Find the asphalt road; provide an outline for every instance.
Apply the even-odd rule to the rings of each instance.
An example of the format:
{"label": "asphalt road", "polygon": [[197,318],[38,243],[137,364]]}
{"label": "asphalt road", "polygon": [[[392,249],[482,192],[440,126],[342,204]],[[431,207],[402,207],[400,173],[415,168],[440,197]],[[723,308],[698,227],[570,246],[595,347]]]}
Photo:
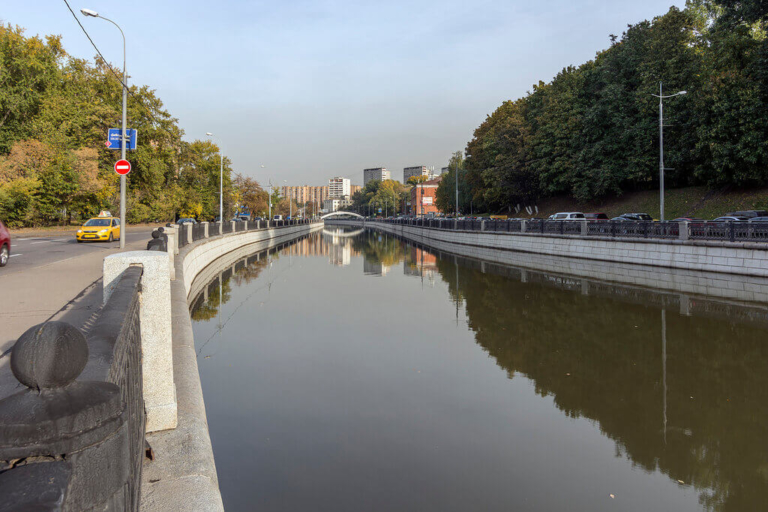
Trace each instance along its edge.
{"label": "asphalt road", "polygon": [[[119,242],[89,242],[78,244],[72,234],[64,236],[32,237],[12,237],[11,257],[7,266],[0,269],[0,296],[2,300],[0,308],[0,354],[7,354],[7,350],[24,331],[38,323],[50,320],[64,320],[82,329],[87,329],[88,322],[101,306],[101,283],[103,260],[106,256],[120,252]],[[152,228],[128,229],[125,250],[145,250],[147,241],[151,238]],[[0,367],[4,364],[7,357],[0,356]]]}
{"label": "asphalt road", "polygon": [[[119,251],[119,242],[86,242],[78,244],[72,234],[64,236],[36,237],[12,237],[11,241],[12,249],[8,265],[0,270],[0,277],[13,273],[29,271],[36,267],[53,263],[66,259],[79,257],[94,253],[102,253],[103,257]],[[135,231],[129,230],[126,236],[126,247],[135,246],[137,242],[150,240],[152,229],[147,228]]]}

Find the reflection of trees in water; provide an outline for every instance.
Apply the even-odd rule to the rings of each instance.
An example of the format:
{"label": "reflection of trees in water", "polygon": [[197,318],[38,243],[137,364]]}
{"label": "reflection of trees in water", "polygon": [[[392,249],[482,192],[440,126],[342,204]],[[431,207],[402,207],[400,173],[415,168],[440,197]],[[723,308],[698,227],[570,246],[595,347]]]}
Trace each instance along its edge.
{"label": "reflection of trees in water", "polygon": [[708,510],[727,511],[765,510],[768,499],[768,347],[763,329],[730,323],[721,319],[681,316],[669,310],[666,315],[666,435],[664,430],[661,314],[659,309],[508,279],[455,265],[449,260],[440,260],[437,265],[454,298],[465,297],[468,326],[476,332],[476,340],[512,378],[517,371],[534,381],[537,394],[553,396],[556,406],[570,417],[583,417],[597,422],[603,434],[616,441],[617,455],[648,471],[659,470],[673,479],[694,485],[700,492],[700,501]]}
{"label": "reflection of trees in water", "polygon": [[398,263],[403,259],[405,253],[404,248],[404,243],[398,239],[390,236],[370,231],[366,231],[363,235],[352,239],[353,246],[354,250],[362,253],[365,260],[371,263],[379,263],[388,267]]}
{"label": "reflection of trees in water", "polygon": [[[206,302],[203,291],[196,297],[191,309],[191,317],[193,321],[203,321],[212,319],[216,317],[220,306],[230,301],[233,281],[237,286],[250,283],[258,278],[268,261],[266,250],[257,261],[256,255],[250,257],[246,260],[240,260],[235,265],[234,274],[231,266],[227,268],[215,279],[207,285],[208,297]],[[218,286],[221,279],[222,287]]]}

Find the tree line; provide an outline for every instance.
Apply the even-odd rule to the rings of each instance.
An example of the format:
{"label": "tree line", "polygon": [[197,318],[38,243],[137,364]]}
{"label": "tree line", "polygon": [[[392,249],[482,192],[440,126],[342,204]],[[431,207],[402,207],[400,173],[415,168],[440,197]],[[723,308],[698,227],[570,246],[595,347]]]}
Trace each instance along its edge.
{"label": "tree line", "polygon": [[711,188],[763,186],[768,184],[768,29],[768,4],[762,0],[690,0],[683,11],[674,7],[662,16],[630,26],[620,37],[611,35],[611,46],[580,66],[567,66],[548,83],[540,82],[523,98],[503,102],[475,131],[463,154],[455,155],[439,189],[436,203],[445,212],[455,209],[455,174],[459,170],[459,206],[462,212],[477,211],[505,212],[550,196],[567,196],[581,202],[659,186],[659,99],[659,83],[663,83],[664,95],[684,90],[688,93],[664,101],[666,186],[704,185]]}
{"label": "tree line", "polygon": [[[0,218],[11,227],[65,224],[95,215],[102,210],[119,210],[119,178],[112,168],[120,153],[105,148],[108,128],[120,128],[122,84],[105,63],[97,58],[94,64],[67,54],[62,46],[60,36],[27,37],[21,27],[0,25]],[[213,221],[219,212],[220,149],[210,140],[185,141],[177,120],[171,116],[153,90],[145,86],[131,85],[128,103],[128,128],[138,129],[137,149],[127,151],[132,170],[128,177],[127,222],[169,221],[181,216]],[[223,177],[225,219],[240,209],[267,214],[268,195],[254,179],[236,175],[225,156]]]}

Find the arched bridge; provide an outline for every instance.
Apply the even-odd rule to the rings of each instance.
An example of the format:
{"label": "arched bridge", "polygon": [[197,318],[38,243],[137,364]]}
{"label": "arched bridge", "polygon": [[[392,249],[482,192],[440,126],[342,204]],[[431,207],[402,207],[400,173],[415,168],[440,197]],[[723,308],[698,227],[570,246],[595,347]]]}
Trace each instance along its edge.
{"label": "arched bridge", "polygon": [[323,220],[330,217],[339,216],[351,216],[356,217],[361,219],[365,219],[364,218],[363,216],[353,212],[341,211],[335,211],[337,212],[332,212],[324,215],[319,218]]}

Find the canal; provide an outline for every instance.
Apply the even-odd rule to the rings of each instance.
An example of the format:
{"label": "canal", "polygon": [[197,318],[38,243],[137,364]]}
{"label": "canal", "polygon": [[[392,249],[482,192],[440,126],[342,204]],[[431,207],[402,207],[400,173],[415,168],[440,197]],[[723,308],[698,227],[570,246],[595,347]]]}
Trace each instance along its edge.
{"label": "canal", "polygon": [[768,316],[763,305],[738,305],[696,296],[693,312],[683,316],[676,294],[495,265],[436,252],[378,232],[351,233],[331,227],[293,243],[251,256],[225,268],[201,289],[191,308],[203,390],[221,490],[227,511],[392,511],[650,511],[755,511],[768,509]]}

